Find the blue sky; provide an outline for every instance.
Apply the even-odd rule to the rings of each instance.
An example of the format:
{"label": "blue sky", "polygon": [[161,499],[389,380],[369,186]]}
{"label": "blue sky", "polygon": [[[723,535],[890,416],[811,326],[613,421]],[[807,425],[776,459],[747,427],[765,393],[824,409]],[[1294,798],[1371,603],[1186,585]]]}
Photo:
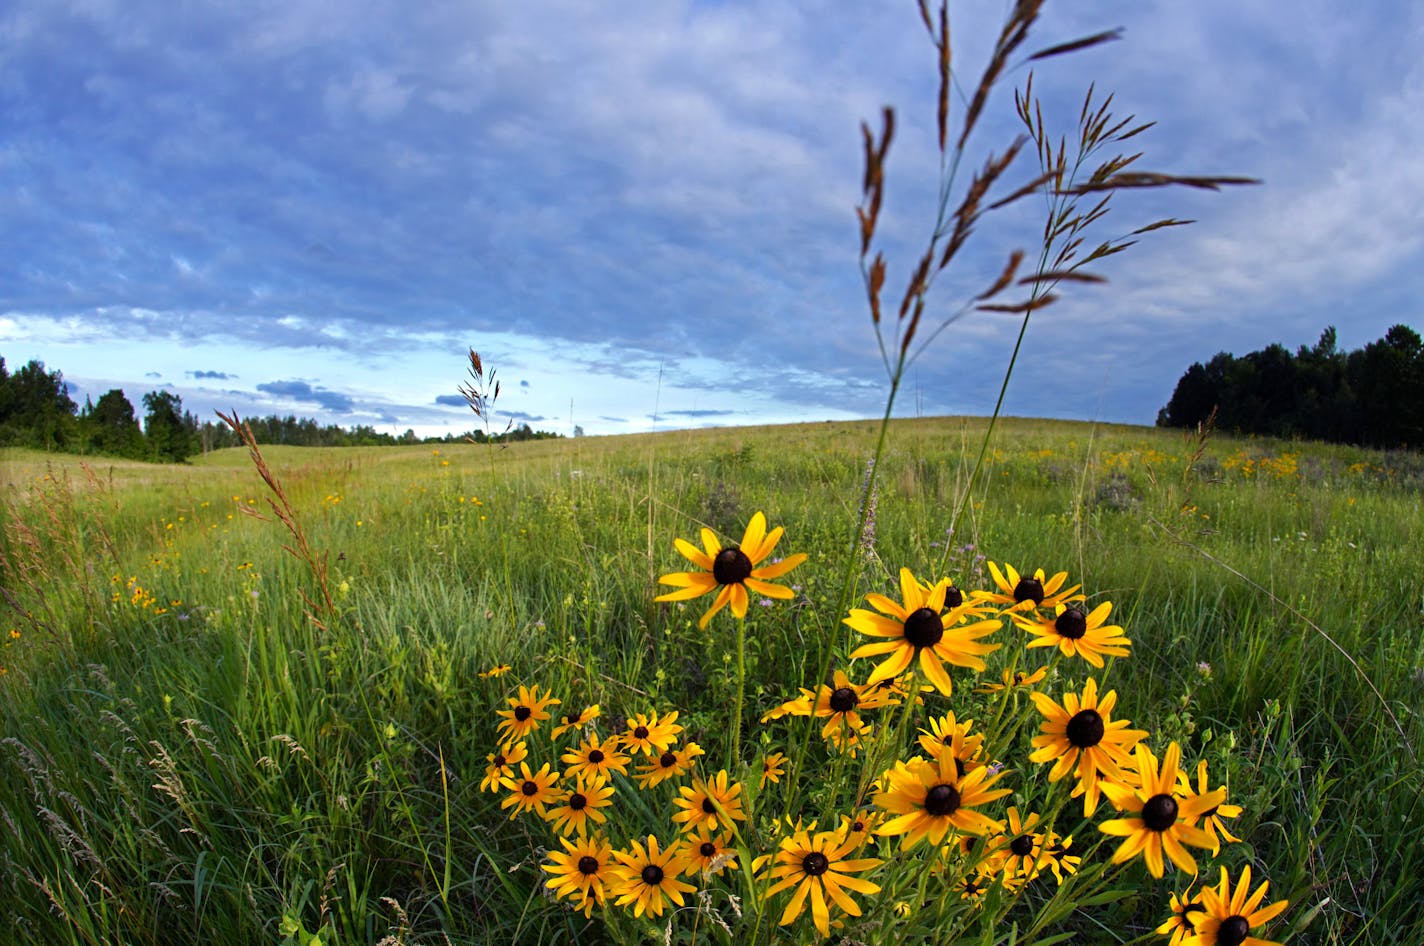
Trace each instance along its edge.
{"label": "blue sky", "polygon": [[[891,152],[883,230],[895,296],[932,221],[934,57],[912,2],[439,2],[12,0],[0,12],[0,353],[12,369],[35,357],[64,372],[78,401],[121,386],[137,406],[144,391],[169,387],[201,418],[226,408],[437,434],[474,426],[456,391],[474,346],[504,381],[499,413],[544,429],[593,433],[878,416],[887,389],[858,274],[859,123],[894,104],[902,127]],[[1169,214],[1198,222],[1157,233],[1098,268],[1109,284],[1069,289],[1066,300],[1036,316],[1006,403],[1009,413],[1150,424],[1185,367],[1218,352],[1310,344],[1333,323],[1345,348],[1361,347],[1399,321],[1421,328],[1424,256],[1424,6],[1402,2],[1360,3],[1347,14],[1326,0],[1051,3],[1025,51],[1120,26],[1122,41],[1039,64],[1034,78],[1052,123],[1068,132],[1089,81],[1116,95],[1114,112],[1159,122],[1137,140],[1143,167],[1180,174],[1248,174],[1266,183],[1221,193],[1122,193],[1098,235],[1106,239]],[[1012,317],[979,313],[953,324],[911,369],[899,414],[988,413],[1018,325]],[[931,321],[982,290],[1014,247],[1032,248],[1039,224],[1024,204],[981,231],[936,287]],[[959,82],[973,89],[1005,5],[964,1],[951,9]],[[1015,135],[1010,89],[1028,70],[1011,70],[974,137],[974,163]],[[1029,154],[1010,176],[1017,183],[1033,175]]]}

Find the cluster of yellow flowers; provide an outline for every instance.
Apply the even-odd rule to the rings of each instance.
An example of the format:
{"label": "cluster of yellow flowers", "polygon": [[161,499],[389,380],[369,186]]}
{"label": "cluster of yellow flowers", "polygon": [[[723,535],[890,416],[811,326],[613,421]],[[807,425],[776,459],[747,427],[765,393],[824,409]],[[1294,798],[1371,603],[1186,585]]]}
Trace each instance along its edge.
{"label": "cluster of yellow flowers", "polygon": [[[863,657],[879,660],[861,684],[846,669],[764,714],[762,724],[790,717],[813,717],[838,777],[818,778],[814,802],[835,822],[826,828],[783,810],[771,816],[769,786],[797,767],[783,752],[765,751],[749,770],[738,757],[709,776],[697,772],[703,747],[682,737],[677,711],[636,713],[604,735],[597,704],[559,716],[547,743],[533,739],[561,701],[538,686],[521,687],[498,714],[499,748],[490,754],[481,789],[501,794],[512,819],[531,814],[548,822],[563,849],[548,854],[546,886],[588,916],[608,902],[654,917],[730,869],[744,873],[752,914],[783,893],[779,925],[791,924],[808,911],[821,936],[863,912],[855,897],[883,894],[890,902],[907,893],[904,877],[939,876],[941,889],[972,910],[996,887],[1013,897],[1048,873],[1060,884],[1079,870],[1083,856],[1055,826],[1067,799],[1081,797],[1085,823],[1106,799],[1118,815],[1096,824],[1101,834],[1122,839],[1110,861],[1121,866],[1141,856],[1151,876],[1162,878],[1168,862],[1193,879],[1199,868],[1188,847],[1219,853],[1222,841],[1236,841],[1223,820],[1241,815],[1223,787],[1212,788],[1204,759],[1190,778],[1175,741],[1159,757],[1148,745],[1148,733],[1115,716],[1117,692],[1100,693],[1095,677],[1056,698],[1037,687],[1069,659],[1102,669],[1108,658],[1128,657],[1132,641],[1110,620],[1112,604],[1087,605],[1087,596],[1063,574],[1025,573],[990,562],[992,589],[963,591],[946,578],[929,582],[902,568],[898,599],[872,593],[843,622],[873,640],[850,651],[850,672]],[[701,627],[724,607],[743,619],[750,593],[785,599],[793,592],[772,582],[806,560],[801,554],[762,566],[781,536],[757,513],[740,544],[724,547],[710,530],[702,530],[702,549],[679,539],[675,547],[698,569],[659,579],[676,589],[657,600],[681,601],[715,592]],[[1287,908],[1284,900],[1262,906],[1268,884],[1251,893],[1249,869],[1234,886],[1223,867],[1220,884],[1172,898],[1173,917],[1159,929],[1176,946],[1270,946],[1251,933]],[[1001,710],[1028,697],[1027,714],[998,712],[992,734],[950,710],[909,725],[930,700],[953,696],[950,667],[986,672],[985,657],[1004,646],[989,640],[1007,621],[1025,633],[1025,653],[1048,648],[1049,665],[1026,670],[1015,663],[974,692],[1001,696]],[[1027,759],[1048,766],[1048,786],[1074,775],[1072,790],[1038,811],[993,805],[1014,791],[1003,784],[1013,772],[994,753],[1014,753],[1018,731],[1031,720],[1039,724]],[[617,798],[634,785],[645,792],[668,784],[662,835],[641,821],[657,804],[619,804]],[[640,825],[616,848],[609,830],[632,821]],[[868,774],[845,768],[845,761],[864,755]],[[1035,790],[1031,774],[1018,787],[1025,796]],[[754,788],[734,775],[759,772]],[[879,839],[899,839],[893,858]],[[870,715],[893,709],[887,721],[872,723]],[[555,769],[549,746],[565,768]]]}

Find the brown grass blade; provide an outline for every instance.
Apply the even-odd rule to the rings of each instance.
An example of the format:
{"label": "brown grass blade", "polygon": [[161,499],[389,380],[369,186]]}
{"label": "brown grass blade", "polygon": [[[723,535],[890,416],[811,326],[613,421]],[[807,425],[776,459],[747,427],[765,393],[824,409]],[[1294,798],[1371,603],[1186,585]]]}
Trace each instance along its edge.
{"label": "brown grass blade", "polygon": [[1008,286],[1013,279],[1024,256],[1024,251],[1016,249],[1012,252],[1006,265],[997,279],[985,292],[976,297],[976,302],[990,298]]}
{"label": "brown grass blade", "polygon": [[1068,270],[1051,270],[1020,278],[1017,284],[1022,285],[1032,285],[1048,282],[1069,281],[1085,283],[1107,283],[1107,278],[1093,274],[1081,272],[1075,269]]}
{"label": "brown grass blade", "polygon": [[1123,29],[1119,27],[1046,48],[1035,53],[1028,57],[1028,61],[1035,61],[1084,49],[1104,43],[1120,39],[1123,33]]}
{"label": "brown grass blade", "polygon": [[1007,313],[1026,313],[1043,308],[1057,301],[1058,296],[1051,294],[1046,294],[1040,297],[1032,298],[1016,304],[1002,304],[986,303],[978,305],[976,309],[983,311]]}

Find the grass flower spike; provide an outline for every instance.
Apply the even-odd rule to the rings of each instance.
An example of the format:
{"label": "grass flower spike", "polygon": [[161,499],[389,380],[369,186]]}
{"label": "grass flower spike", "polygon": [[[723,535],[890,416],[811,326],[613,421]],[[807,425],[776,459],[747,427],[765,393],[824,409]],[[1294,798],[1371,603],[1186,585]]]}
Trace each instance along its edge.
{"label": "grass flower spike", "polygon": [[880,613],[854,608],[843,623],[865,634],[887,640],[862,645],[850,654],[852,658],[888,655],[867,678],[866,687],[894,678],[906,670],[916,658],[925,677],[944,695],[951,695],[952,685],[944,663],[981,671],[986,667],[981,656],[997,649],[1001,645],[980,643],[979,639],[999,629],[999,620],[963,620],[978,613],[971,603],[944,611],[948,582],[940,582],[926,589],[908,568],[902,568],[900,573],[901,603],[876,593],[867,595],[865,600]]}
{"label": "grass flower spike", "polygon": [[655,597],[655,601],[680,601],[692,599],[716,590],[717,594],[711,606],[698,621],[699,628],[704,628],[717,612],[728,605],[737,620],[745,617],[749,603],[749,591],[774,599],[791,599],[795,594],[790,588],[772,583],[772,579],[782,577],[807,559],[806,553],[797,553],[773,563],[758,567],[780,540],[784,530],[779,526],[768,533],[764,514],[759,511],[750,520],[740,544],[723,547],[713,531],[705,527],[701,530],[702,550],[680,538],[675,540],[676,549],[697,567],[697,571],[674,573],[661,576],[658,582],[678,588]]}

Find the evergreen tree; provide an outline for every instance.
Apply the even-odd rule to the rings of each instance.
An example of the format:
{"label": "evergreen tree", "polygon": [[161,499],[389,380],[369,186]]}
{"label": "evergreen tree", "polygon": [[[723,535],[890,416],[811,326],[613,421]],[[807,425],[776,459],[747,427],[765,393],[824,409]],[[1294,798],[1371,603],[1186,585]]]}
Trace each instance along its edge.
{"label": "evergreen tree", "polygon": [[83,416],[88,429],[89,443],[98,452],[128,458],[141,458],[144,453],[144,441],[133,406],[121,389],[108,390]]}
{"label": "evergreen tree", "polygon": [[188,433],[183,423],[181,397],[167,391],[145,393],[143,401],[146,412],[144,424],[144,436],[147,454],[153,460],[165,462],[182,462],[191,452]]}

